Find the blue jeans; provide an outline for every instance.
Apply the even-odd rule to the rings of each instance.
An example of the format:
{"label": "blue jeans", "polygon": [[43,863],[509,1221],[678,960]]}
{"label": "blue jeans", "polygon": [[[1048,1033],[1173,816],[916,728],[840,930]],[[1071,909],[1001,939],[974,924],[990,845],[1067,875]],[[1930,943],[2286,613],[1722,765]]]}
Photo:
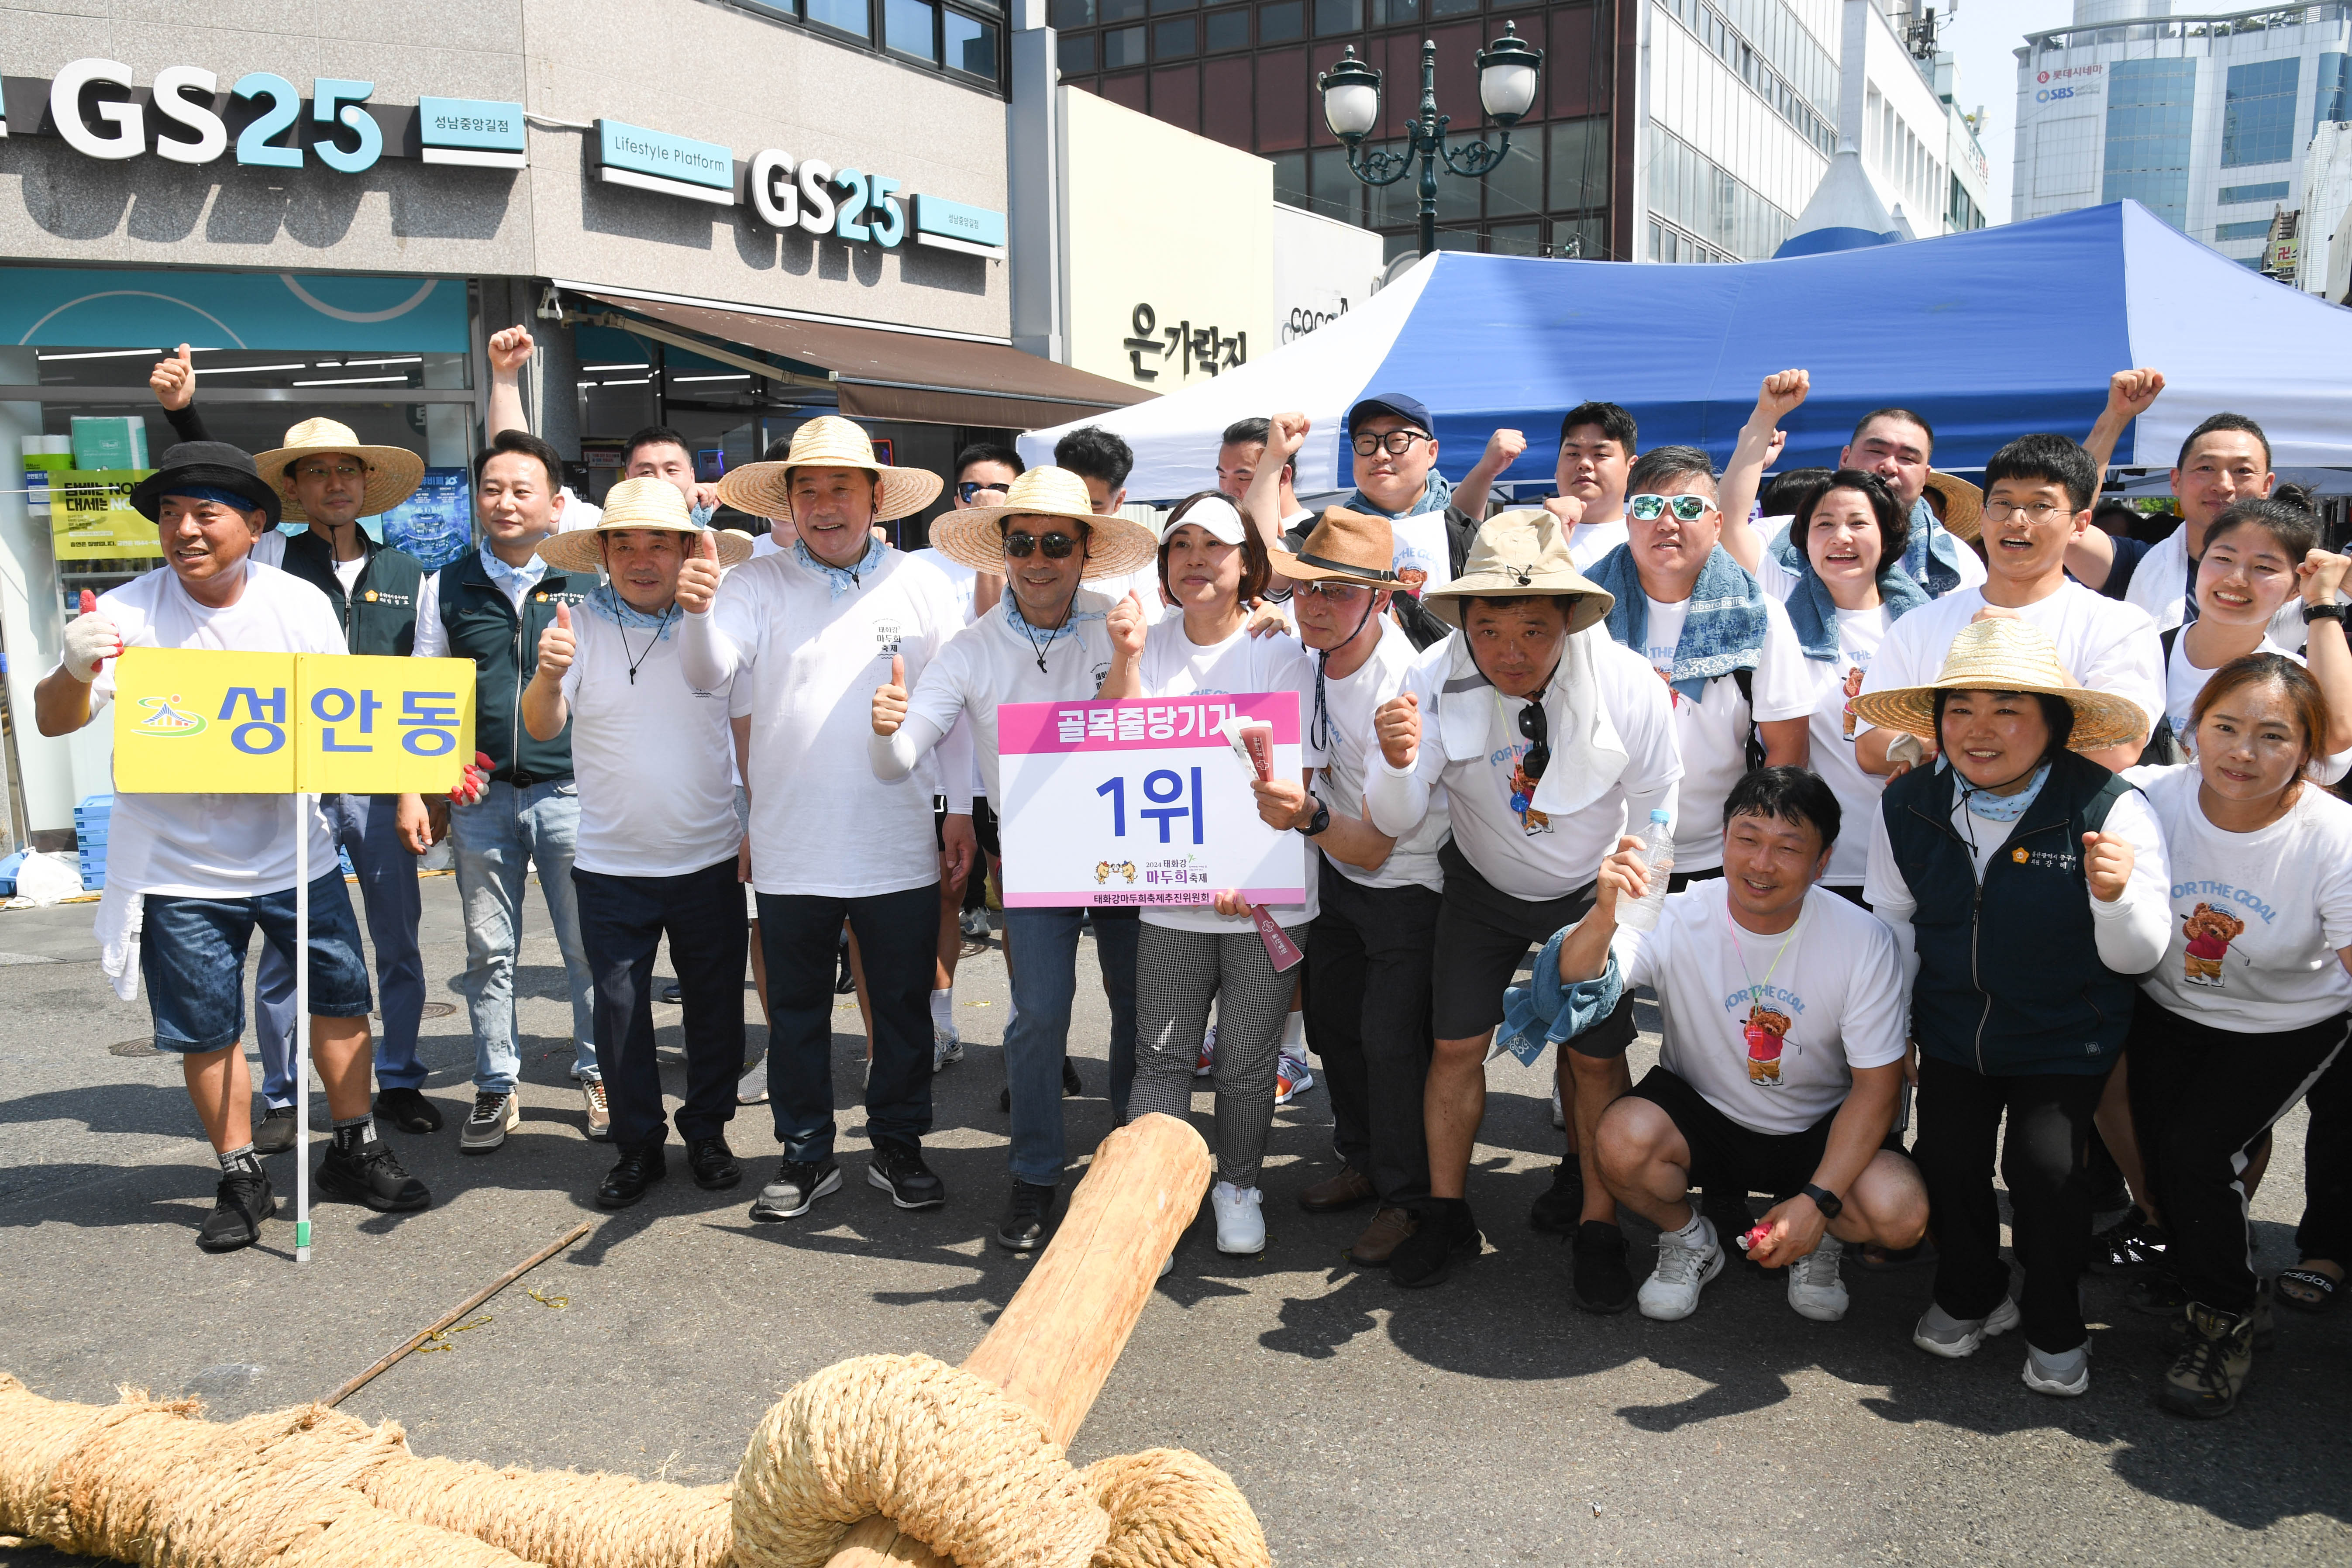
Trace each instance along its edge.
{"label": "blue jeans", "polygon": [[537,783],[524,787],[492,780],[481,802],[452,805],[450,832],[456,873],[466,924],[468,965],[461,980],[475,1037],[477,1092],[512,1093],[520,1067],[520,1046],[514,1024],[513,980],[527,867],[535,865],[555,939],[563,960],[573,1016],[574,1079],[601,1078],[593,1040],[591,971],[580,934],[572,872],[580,813],[575,787],[570,781]]}
{"label": "blue jeans", "polygon": [[[375,961],[383,1021],[374,1041],[374,1073],[379,1089],[418,1089],[428,1071],[417,1057],[416,1046],[425,992],[418,940],[421,902],[415,856],[399,840],[396,823],[397,795],[324,795],[320,805],[338,844],[348,853],[358,879]],[[292,1105],[293,1007],[295,986],[291,965],[275,946],[264,945],[256,982],[257,1042],[263,1069],[263,1091],[270,1108]]]}
{"label": "blue jeans", "polygon": [[[254,931],[260,930],[268,950],[280,950],[289,975],[296,932],[296,889],[251,897],[149,896],[145,900],[140,963],[154,1024],[154,1043],[160,1050],[186,1054],[207,1054],[236,1044],[243,1031],[242,969]],[[310,1010],[313,1017],[366,1017],[371,1003],[356,921],[341,873],[331,872],[311,882],[308,945],[310,963]]]}
{"label": "blue jeans", "polygon": [[[1076,990],[1076,960],[1083,912],[1077,908],[1009,908],[1003,911],[1012,988],[1017,1014],[1005,1039],[1004,1063],[1011,1100],[1010,1169],[1016,1179],[1036,1185],[1057,1185],[1066,1162],[1061,1076]],[[1136,954],[1140,921],[1114,918],[1094,921],[1098,962],[1108,990],[1112,1016],[1115,1110],[1123,1113],[1126,1089],[1132,1079],[1136,993]],[[1126,1044],[1124,1080],[1118,1070],[1120,1043]]]}

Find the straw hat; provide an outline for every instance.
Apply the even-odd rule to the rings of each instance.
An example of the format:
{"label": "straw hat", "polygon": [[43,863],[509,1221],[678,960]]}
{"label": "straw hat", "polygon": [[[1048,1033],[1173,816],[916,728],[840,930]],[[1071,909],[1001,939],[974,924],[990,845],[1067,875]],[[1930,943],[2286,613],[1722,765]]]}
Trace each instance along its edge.
{"label": "straw hat", "polygon": [[605,500],[601,518],[593,527],[555,534],[541,542],[534,552],[551,566],[568,573],[593,574],[604,566],[599,536],[624,530],[654,529],[713,538],[721,566],[734,566],[751,558],[751,547],[750,537],[728,531],[706,531],[692,522],[684,494],[667,479],[639,478],[615,482]]}
{"label": "straw hat", "polygon": [[1006,568],[1003,523],[1015,517],[1061,518],[1087,523],[1091,531],[1082,580],[1124,575],[1147,566],[1156,558],[1157,542],[1150,529],[1125,516],[1095,514],[1085,482],[1078,475],[1055,466],[1030,468],[1013,480],[1002,505],[951,510],[931,521],[930,543],[952,560],[982,573],[1002,575]]}
{"label": "straw hat", "polygon": [[1978,486],[1955,475],[1931,469],[1924,489],[1935,490],[1944,500],[1941,525],[1962,541],[1974,542],[1980,536],[1983,492]]}
{"label": "straw hat", "polygon": [[1392,567],[1394,545],[1391,527],[1386,519],[1334,507],[1326,509],[1297,553],[1277,551],[1271,552],[1271,567],[1276,574],[1297,581],[1335,581],[1377,591],[1398,588],[1403,584]]}
{"label": "straw hat", "polygon": [[939,475],[924,470],[886,466],[877,462],[869,436],[856,423],[834,415],[812,418],[794,430],[785,459],[747,464],[730,471],[717,482],[718,494],[725,503],[749,514],[782,520],[790,518],[789,471],[795,467],[848,468],[863,469],[877,477],[876,521],[888,521],[918,513],[937,498],[944,483]]}
{"label": "straw hat", "polygon": [[1575,595],[1568,629],[1573,634],[1602,622],[1613,604],[1613,596],[1578,572],[1571,560],[1567,531],[1548,510],[1508,510],[1485,521],[1474,541],[1463,573],[1444,587],[1423,594],[1423,601],[1432,614],[1449,626],[1461,626],[1461,599]]}
{"label": "straw hat", "polygon": [[423,457],[408,448],[361,443],[351,427],[328,418],[315,417],[302,421],[287,431],[282,447],[256,454],[254,460],[258,472],[278,488],[283,500],[284,521],[308,521],[307,514],[296,496],[289,467],[302,458],[315,454],[339,454],[358,457],[367,471],[360,516],[378,516],[409,498],[421,484],[425,466]]}
{"label": "straw hat", "polygon": [[2062,666],[2054,644],[2041,629],[2017,618],[2005,616],[1970,622],[1953,637],[1938,677],[1931,685],[1867,692],[1852,700],[1853,714],[1871,725],[1935,740],[1935,693],[1939,689],[2009,691],[2053,696],[2066,701],[2076,716],[2068,748],[2075,752],[2095,751],[2137,740],[2147,732],[2147,716],[2132,700],[2080,687]]}

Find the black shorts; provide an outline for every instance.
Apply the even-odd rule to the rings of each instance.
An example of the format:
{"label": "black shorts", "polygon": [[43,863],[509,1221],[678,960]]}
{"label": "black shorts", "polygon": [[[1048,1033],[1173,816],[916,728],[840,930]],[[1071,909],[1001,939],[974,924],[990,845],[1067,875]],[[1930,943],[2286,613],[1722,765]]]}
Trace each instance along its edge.
{"label": "black shorts", "polygon": [[[978,845],[982,853],[995,859],[1002,859],[996,818],[985,796],[973,797],[971,816]],[[935,796],[935,841],[940,850],[944,851],[944,823],[949,814],[945,798]]]}
{"label": "black shorts", "polygon": [[[1471,1039],[1484,1035],[1504,1021],[1504,995],[1530,951],[1581,919],[1593,904],[1593,883],[1559,899],[1539,901],[1522,900],[1493,888],[1450,840],[1439,851],[1445,883],[1437,919],[1433,948],[1433,1025],[1438,1039]],[[1634,1038],[1633,999],[1629,989],[1609,1018],[1569,1043],[1580,1055],[1602,1058],[1622,1056]]]}
{"label": "black shorts", "polygon": [[1749,1129],[1721,1111],[1691,1085],[1663,1066],[1657,1066],[1629,1091],[1659,1106],[1669,1116],[1691,1152],[1690,1184],[1714,1191],[1766,1192],[1777,1201],[1792,1196],[1811,1182],[1820,1166],[1837,1112],[1834,1108],[1811,1126],[1795,1133],[1769,1134]]}

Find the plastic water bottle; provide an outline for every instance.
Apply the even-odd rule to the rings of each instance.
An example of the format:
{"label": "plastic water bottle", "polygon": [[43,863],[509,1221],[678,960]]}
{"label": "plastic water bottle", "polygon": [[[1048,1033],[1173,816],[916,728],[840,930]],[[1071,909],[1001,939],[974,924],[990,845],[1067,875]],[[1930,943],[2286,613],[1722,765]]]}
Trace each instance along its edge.
{"label": "plastic water bottle", "polygon": [[1643,932],[1654,931],[1658,924],[1674,862],[1674,844],[1669,816],[1664,810],[1653,809],[1645,836],[1648,884],[1644,897],[1630,904],[1621,903],[1617,910],[1617,923],[1623,928]]}

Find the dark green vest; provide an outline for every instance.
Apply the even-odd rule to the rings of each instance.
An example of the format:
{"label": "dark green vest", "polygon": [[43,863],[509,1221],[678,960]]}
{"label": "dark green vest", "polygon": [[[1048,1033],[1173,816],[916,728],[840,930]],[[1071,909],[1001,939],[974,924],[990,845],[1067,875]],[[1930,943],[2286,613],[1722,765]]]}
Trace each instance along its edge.
{"label": "dark green vest", "polygon": [[533,740],[519,721],[520,694],[536,670],[539,637],[553,622],[558,604],[578,605],[598,584],[594,574],[567,574],[551,568],[523,599],[523,614],[519,619],[504,590],[491,580],[477,549],[438,573],[439,616],[446,636],[450,657],[470,658],[477,665],[475,747],[493,761],[491,778],[519,785],[572,779],[573,768],[570,746],[570,723],[551,742]]}
{"label": "dark green vest", "polygon": [[[2098,958],[2082,856],[2082,836],[2101,830],[2114,802],[2134,787],[2104,768],[2069,752],[2054,761],[2049,779],[1992,856],[1979,886],[1969,848],[1952,826],[1953,775],[1948,768],[1916,768],[1886,786],[1881,805],[1894,858],[1917,905],[1912,920],[1920,965],[1912,998],[1912,1031],[1924,1053],[1990,1076],[2105,1073],[2122,1047],[2132,1016],[2137,980],[2107,970]],[[2000,825],[1976,820],[1973,826],[1998,834]]]}
{"label": "dark green vest", "polygon": [[360,530],[365,562],[348,597],[334,570],[331,548],[327,541],[310,531],[288,538],[282,569],[317,587],[328,596],[343,628],[348,650],[354,655],[408,657],[413,653],[417,595],[425,572],[420,563],[404,551],[377,543]]}

